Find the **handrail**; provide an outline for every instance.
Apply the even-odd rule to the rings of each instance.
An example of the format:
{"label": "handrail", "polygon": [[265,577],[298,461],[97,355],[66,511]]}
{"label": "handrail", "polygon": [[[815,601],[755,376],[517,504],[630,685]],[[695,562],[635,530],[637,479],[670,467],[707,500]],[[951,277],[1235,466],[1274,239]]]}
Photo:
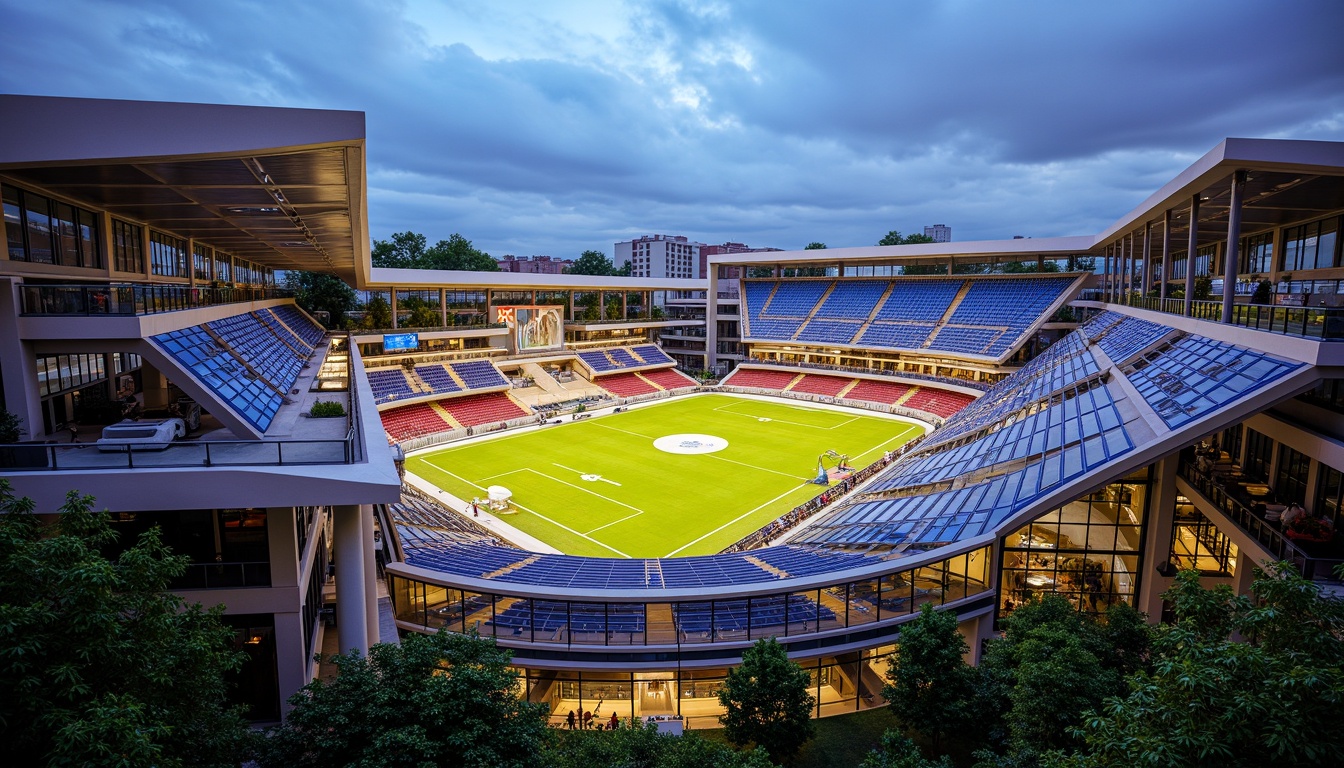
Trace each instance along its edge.
{"label": "handrail", "polygon": [[1217,508],[1243,531],[1257,540],[1274,558],[1291,562],[1306,578],[1318,581],[1334,581],[1333,570],[1344,558],[1324,558],[1311,556],[1300,546],[1288,538],[1286,534],[1220,485],[1211,476],[1202,473],[1190,462],[1182,460],[1177,473],[1203,495],[1208,503]]}
{"label": "handrail", "polygon": [[986,383],[957,378],[930,375],[904,371],[892,371],[888,370],[805,362],[791,362],[753,357],[742,361],[743,364],[759,364],[790,368],[803,368],[827,371],[847,372],[897,377],[905,377],[966,387],[986,392],[994,385]]}
{"label": "handrail", "polygon": [[354,463],[353,432],[348,432],[345,438],[337,439],[177,441],[153,450],[128,445],[100,447],[93,443],[32,443],[0,444],[0,467],[10,471],[62,471],[151,468],[324,465]]}
{"label": "handrail", "polygon": [[96,285],[80,284],[25,284],[21,286],[21,314],[37,316],[133,316],[176,311],[224,304],[293,297],[293,291],[270,287],[229,287],[162,284],[113,283]]}
{"label": "handrail", "polygon": [[[1299,307],[1283,305],[1233,304],[1230,324],[1275,334],[1327,340],[1344,340],[1344,308],[1318,307]],[[1184,299],[1163,299],[1143,296],[1131,296],[1127,299],[1108,302],[1176,315],[1185,315]],[[1192,300],[1189,316],[1198,319],[1222,322],[1222,301]]]}

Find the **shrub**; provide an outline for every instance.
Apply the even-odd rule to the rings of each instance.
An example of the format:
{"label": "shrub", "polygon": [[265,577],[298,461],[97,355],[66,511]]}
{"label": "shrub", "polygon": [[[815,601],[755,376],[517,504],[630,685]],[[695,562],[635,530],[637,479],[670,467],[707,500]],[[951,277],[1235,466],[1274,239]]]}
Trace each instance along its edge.
{"label": "shrub", "polygon": [[345,411],[341,403],[333,401],[316,401],[310,409],[310,416],[317,418],[321,418],[340,417],[345,415]]}

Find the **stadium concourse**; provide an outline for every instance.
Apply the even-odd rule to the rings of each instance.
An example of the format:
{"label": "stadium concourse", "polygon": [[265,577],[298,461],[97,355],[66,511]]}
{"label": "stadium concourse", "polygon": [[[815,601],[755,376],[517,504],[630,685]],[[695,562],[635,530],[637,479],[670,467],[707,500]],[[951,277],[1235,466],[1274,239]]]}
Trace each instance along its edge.
{"label": "stadium concourse", "polygon": [[[558,712],[602,706],[626,716],[682,716],[693,726],[716,724],[718,686],[752,640],[774,635],[811,674],[820,716],[880,705],[885,662],[903,626],[923,604],[954,613],[975,655],[1002,618],[1036,595],[1060,594],[1086,613],[1127,601],[1158,621],[1174,570],[1191,567],[1243,594],[1258,563],[1281,559],[1323,583],[1344,557],[1337,531],[1344,502],[1344,252],[1344,144],[1229,138],[1100,232],[1071,237],[710,255],[706,280],[375,269],[370,259],[363,113],[1,96],[7,129],[0,153],[6,248],[0,271],[0,385],[22,441],[0,447],[13,490],[51,512],[75,489],[108,508],[124,543],[154,525],[191,563],[172,587],[189,601],[222,606],[248,652],[242,701],[256,721],[282,718],[286,699],[316,675],[315,651],[368,647],[406,632],[477,631],[507,647],[524,678],[523,695]],[[440,494],[401,482],[395,456],[437,446],[468,452],[538,431],[545,419],[619,425],[617,407],[725,397],[842,421],[854,415],[926,432],[901,449],[872,451],[847,476],[714,553],[685,557],[580,557],[519,540]],[[283,269],[330,273],[390,307],[391,329],[333,333],[274,282]],[[97,441],[102,430],[129,417],[130,442]],[[389,601],[380,614],[377,551],[385,558]],[[696,451],[718,445],[709,433],[678,440]],[[685,477],[658,489],[674,501]]]}

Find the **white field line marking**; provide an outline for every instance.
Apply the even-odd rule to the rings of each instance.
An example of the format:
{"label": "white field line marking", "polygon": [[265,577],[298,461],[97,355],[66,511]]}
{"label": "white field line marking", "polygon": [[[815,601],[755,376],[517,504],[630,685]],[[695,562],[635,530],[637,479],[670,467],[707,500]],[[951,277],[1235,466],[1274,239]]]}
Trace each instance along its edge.
{"label": "white field line marking", "polygon": [[524,470],[556,482],[597,497],[606,501],[640,513],[644,513],[644,510],[604,496],[587,488],[573,484],[531,468],[525,468]]}
{"label": "white field line marking", "polygon": [[917,431],[920,429],[912,425],[893,437],[880,443],[872,448],[858,454],[854,458],[856,459],[877,451],[887,444],[897,441],[904,437],[912,431]]}
{"label": "white field line marking", "polygon": [[[853,416],[843,421],[830,426],[821,426],[790,421],[788,420],[769,417],[773,422],[828,431],[838,429],[859,420],[860,416]],[[730,403],[714,408],[713,410],[755,419],[761,418],[760,414],[739,412],[731,409],[734,403]],[[825,412],[810,409],[794,408],[798,410],[805,410],[812,413]]]}
{"label": "white field line marking", "polygon": [[[583,475],[588,474],[582,471],[553,462],[552,465],[568,471],[574,472],[582,477]],[[622,487],[622,484],[598,475],[596,479],[618,487]]]}
{"label": "white field line marking", "polygon": [[644,514],[644,512],[640,511],[619,519],[590,530],[586,533],[591,534],[611,526]]}
{"label": "white field line marking", "polygon": [[715,534],[749,516],[769,505],[772,504],[797,490],[797,488],[791,488],[778,496],[760,505],[732,520],[669,553],[662,557],[671,557],[684,550]]}
{"label": "white field line marking", "polygon": [[[486,477],[481,479],[481,482],[487,482],[491,480],[524,471],[526,469],[514,469]],[[447,472],[447,470],[438,465],[432,465],[443,471]]]}
{"label": "white field line marking", "polygon": [[654,439],[653,437],[623,429],[618,428],[596,422],[593,422],[593,426],[597,426],[606,429],[619,432],[638,437],[650,440]]}
{"label": "white field line marking", "polygon": [[[604,543],[588,536],[521,504],[514,502],[514,506],[573,534],[600,546],[626,559],[632,559],[631,556]],[[484,491],[485,488],[443,468],[434,465],[446,474],[470,486]]]}
{"label": "white field line marking", "polygon": [[776,474],[800,481],[801,482],[807,479],[798,475],[753,465],[714,454],[702,454],[707,457],[735,464],[755,470]]}

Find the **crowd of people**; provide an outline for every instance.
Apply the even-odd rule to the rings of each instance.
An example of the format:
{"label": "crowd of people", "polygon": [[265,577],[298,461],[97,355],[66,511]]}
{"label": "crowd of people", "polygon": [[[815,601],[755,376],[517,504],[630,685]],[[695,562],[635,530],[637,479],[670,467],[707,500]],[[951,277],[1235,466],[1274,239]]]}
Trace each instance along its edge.
{"label": "crowd of people", "polygon": [[572,730],[578,729],[615,730],[620,726],[620,719],[618,714],[613,711],[609,719],[603,719],[595,716],[594,712],[589,710],[581,710],[577,713],[571,708],[565,720],[567,729]]}

